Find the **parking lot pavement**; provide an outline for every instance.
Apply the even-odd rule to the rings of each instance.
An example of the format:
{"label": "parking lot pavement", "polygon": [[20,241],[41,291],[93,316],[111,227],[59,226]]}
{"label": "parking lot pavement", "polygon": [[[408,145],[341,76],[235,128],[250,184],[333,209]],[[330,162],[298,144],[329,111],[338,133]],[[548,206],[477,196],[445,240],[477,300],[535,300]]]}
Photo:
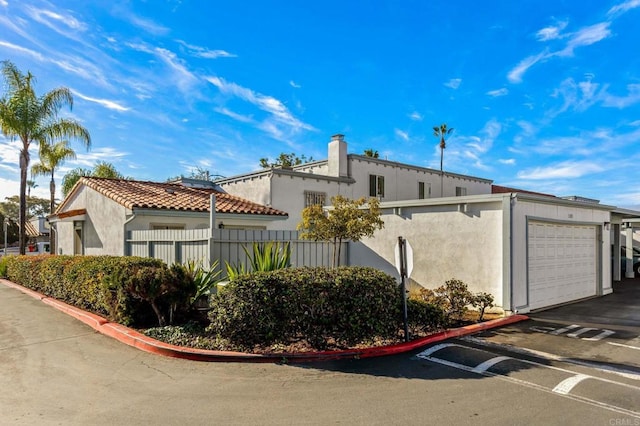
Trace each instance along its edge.
{"label": "parking lot pavement", "polygon": [[631,418],[634,423],[640,421],[640,282],[636,279],[615,284],[613,294],[530,314],[530,320],[433,345],[416,355],[415,360],[434,363],[481,376],[496,377],[520,386],[541,390],[561,398],[568,398],[605,409]]}
{"label": "parking lot pavement", "polygon": [[605,368],[640,372],[640,280],[627,280],[615,285],[613,294],[539,312],[529,314],[531,320],[475,335],[475,337],[489,344],[513,346],[590,364],[601,365]]}

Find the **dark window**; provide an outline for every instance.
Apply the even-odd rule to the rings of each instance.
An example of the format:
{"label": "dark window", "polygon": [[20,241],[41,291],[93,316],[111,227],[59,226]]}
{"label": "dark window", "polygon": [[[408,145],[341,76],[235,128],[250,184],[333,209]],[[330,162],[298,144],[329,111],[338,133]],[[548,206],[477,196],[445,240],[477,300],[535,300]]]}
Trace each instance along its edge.
{"label": "dark window", "polygon": [[322,192],[304,191],[305,201],[305,208],[314,205],[319,205],[324,206],[326,199],[326,193]]}
{"label": "dark window", "polygon": [[369,190],[369,195],[372,197],[384,197],[384,176],[374,175],[370,175]]}

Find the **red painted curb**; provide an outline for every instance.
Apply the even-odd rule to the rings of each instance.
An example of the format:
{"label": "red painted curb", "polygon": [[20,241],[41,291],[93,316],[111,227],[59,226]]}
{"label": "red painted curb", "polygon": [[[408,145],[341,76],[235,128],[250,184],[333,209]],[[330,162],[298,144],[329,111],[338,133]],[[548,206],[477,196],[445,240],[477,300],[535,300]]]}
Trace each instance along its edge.
{"label": "red painted curb", "polygon": [[433,343],[451,338],[463,336],[529,319],[526,315],[514,315],[445,331],[408,342],[387,346],[345,350],[319,352],[263,354],[198,349],[178,346],[155,340],[135,330],[117,323],[112,323],[102,317],[49,297],[4,279],[0,279],[0,283],[18,290],[47,304],[83,322],[102,334],[108,336],[128,345],[147,352],[165,356],[198,361],[219,362],[309,362],[343,359],[355,359],[394,355],[408,352]]}

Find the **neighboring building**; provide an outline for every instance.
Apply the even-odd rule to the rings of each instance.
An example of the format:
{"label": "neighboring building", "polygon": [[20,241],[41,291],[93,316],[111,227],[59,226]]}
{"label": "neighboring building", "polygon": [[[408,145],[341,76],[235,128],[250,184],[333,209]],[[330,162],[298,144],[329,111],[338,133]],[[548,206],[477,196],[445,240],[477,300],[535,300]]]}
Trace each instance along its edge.
{"label": "neighboring building", "polygon": [[330,198],[336,195],[342,195],[349,198],[378,197],[382,202],[486,194],[491,194],[491,180],[447,172],[406,164],[354,154],[347,154],[347,145],[343,135],[333,135],[328,147],[328,160],[307,163],[289,168],[275,167],[218,180],[214,182],[227,192],[269,206],[289,212],[288,221],[270,224],[270,229],[295,229],[301,218],[301,213],[304,208],[312,204],[331,205]]}
{"label": "neighboring building", "polygon": [[210,210],[211,195],[215,197],[214,227],[237,229],[266,229],[271,222],[287,220],[287,213],[211,188],[195,188],[179,184],[82,177],[49,219],[56,234],[57,245],[55,252],[59,254],[124,255],[126,232],[133,230],[178,229],[196,229],[209,228],[211,219]]}

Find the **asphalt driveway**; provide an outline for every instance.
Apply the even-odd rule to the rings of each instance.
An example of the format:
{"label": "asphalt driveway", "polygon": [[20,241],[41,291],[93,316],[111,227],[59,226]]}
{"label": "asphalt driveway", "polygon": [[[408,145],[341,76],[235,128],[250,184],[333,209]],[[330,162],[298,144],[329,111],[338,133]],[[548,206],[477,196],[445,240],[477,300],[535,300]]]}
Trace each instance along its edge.
{"label": "asphalt driveway", "polygon": [[529,314],[530,320],[482,333],[474,336],[490,343],[520,347],[543,353],[551,353],[555,356],[624,371],[630,371],[640,374],[640,279],[627,279],[618,283],[614,283],[614,293],[604,296]]}

